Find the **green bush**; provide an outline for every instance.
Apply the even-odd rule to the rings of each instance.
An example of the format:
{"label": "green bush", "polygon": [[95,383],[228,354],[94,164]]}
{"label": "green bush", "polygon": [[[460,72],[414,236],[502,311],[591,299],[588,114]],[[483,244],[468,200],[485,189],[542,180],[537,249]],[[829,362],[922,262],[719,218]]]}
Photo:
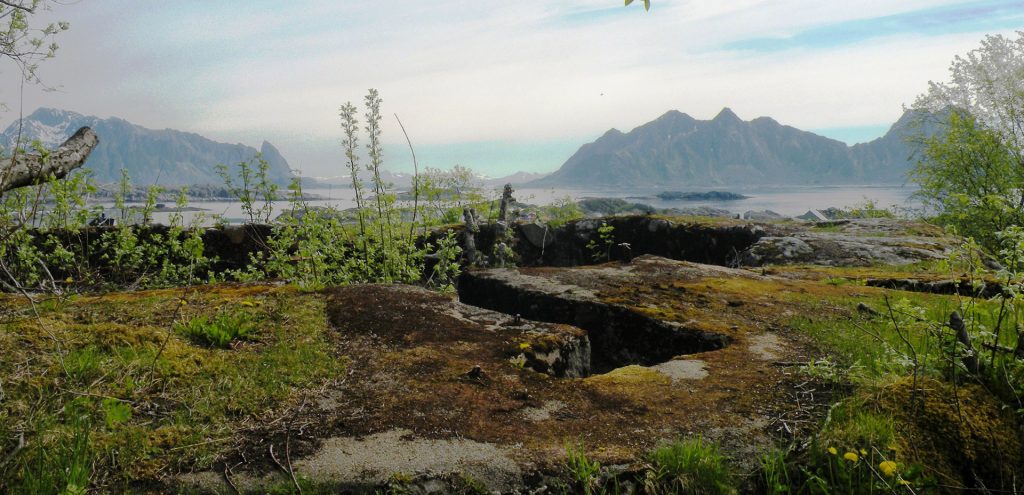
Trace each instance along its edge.
{"label": "green bush", "polygon": [[609,225],[603,221],[597,231],[600,240],[591,239],[588,243],[586,247],[591,252],[591,256],[594,261],[598,263],[610,261],[611,257],[611,250],[615,243],[614,234],[614,226]]}
{"label": "green bush", "polygon": [[896,214],[892,210],[881,207],[873,200],[866,197],[862,203],[850,206],[843,209],[843,213],[849,218],[854,218],[858,219],[865,218],[895,218]]}
{"label": "green bush", "polygon": [[924,140],[924,148],[919,161],[912,173],[912,179],[922,187],[917,194],[927,208],[938,213],[935,220],[962,235],[973,237],[986,248],[997,250],[999,243],[994,233],[1024,222],[1024,204],[1021,193],[1024,180],[1019,162],[1019,151],[1008,145],[997,131],[986,127],[973,116],[963,111],[951,111],[942,132]]}
{"label": "green bush", "polygon": [[571,197],[567,195],[562,198],[556,200],[550,205],[543,208],[540,212],[540,218],[546,222],[549,227],[556,228],[563,226],[569,222],[583,218],[584,214],[576,201]]}

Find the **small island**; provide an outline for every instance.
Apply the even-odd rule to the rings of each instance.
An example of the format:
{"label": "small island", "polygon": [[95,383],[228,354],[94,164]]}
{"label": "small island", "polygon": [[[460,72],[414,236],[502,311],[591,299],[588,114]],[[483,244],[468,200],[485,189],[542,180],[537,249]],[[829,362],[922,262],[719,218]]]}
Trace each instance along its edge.
{"label": "small island", "polygon": [[657,197],[663,200],[705,201],[730,201],[748,199],[748,196],[730,192],[720,191],[696,192],[667,191],[657,194]]}

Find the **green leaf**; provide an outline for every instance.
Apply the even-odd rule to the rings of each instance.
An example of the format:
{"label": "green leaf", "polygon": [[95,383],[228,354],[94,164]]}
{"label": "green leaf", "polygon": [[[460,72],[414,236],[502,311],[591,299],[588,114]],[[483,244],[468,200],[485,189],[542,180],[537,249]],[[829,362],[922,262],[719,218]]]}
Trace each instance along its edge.
{"label": "green leaf", "polygon": [[644,3],[645,11],[649,11],[650,7],[650,0],[644,0]]}
{"label": "green leaf", "polygon": [[87,492],[85,487],[79,486],[73,482],[69,482],[66,486],[60,493],[63,495],[85,495]]}
{"label": "green leaf", "polygon": [[128,421],[132,415],[132,408],[128,403],[117,399],[108,398],[103,400],[102,407],[105,413],[106,423],[108,428],[112,428],[116,424]]}
{"label": "green leaf", "polygon": [[629,6],[633,1],[634,0],[625,0],[625,6]]}

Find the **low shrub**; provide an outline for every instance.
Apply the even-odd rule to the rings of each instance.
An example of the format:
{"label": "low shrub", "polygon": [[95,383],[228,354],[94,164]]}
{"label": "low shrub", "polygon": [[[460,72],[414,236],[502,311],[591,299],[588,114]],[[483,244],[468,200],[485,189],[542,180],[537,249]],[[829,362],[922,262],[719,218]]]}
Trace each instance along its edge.
{"label": "low shrub", "polygon": [[724,457],[716,444],[705,442],[701,437],[666,443],[654,449],[647,457],[653,468],[649,471],[647,487],[649,492],[658,493],[678,493],[716,495],[738,493],[732,482],[732,478]]}
{"label": "low shrub", "polygon": [[232,342],[239,340],[251,340],[255,333],[255,327],[252,316],[245,312],[238,311],[229,313],[220,313],[211,318],[204,315],[196,316],[185,322],[175,322],[175,331],[198,345],[223,349],[230,348]]}

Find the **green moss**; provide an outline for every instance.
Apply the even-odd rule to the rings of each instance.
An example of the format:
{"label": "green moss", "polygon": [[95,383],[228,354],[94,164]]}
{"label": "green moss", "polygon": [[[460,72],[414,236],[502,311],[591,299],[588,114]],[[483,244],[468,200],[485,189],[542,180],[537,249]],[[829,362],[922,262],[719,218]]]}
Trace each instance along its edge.
{"label": "green moss", "polygon": [[587,378],[587,382],[594,384],[618,386],[641,385],[667,386],[671,384],[671,378],[659,372],[646,367],[635,365],[631,365],[615,369],[605,374],[597,375]]}
{"label": "green moss", "polygon": [[817,232],[821,232],[838,233],[844,231],[844,225],[830,222],[820,222],[811,227],[811,230]]}
{"label": "green moss", "polygon": [[919,379],[915,392],[913,380],[908,377],[897,381],[880,393],[878,399],[882,408],[896,418],[902,435],[901,449],[923,465],[937,477],[955,477],[965,487],[976,484],[971,473],[976,474],[988,488],[996,490],[1012,489],[1016,473],[1024,472],[1024,440],[1016,417],[980,386],[972,384],[957,385],[932,379]]}
{"label": "green moss", "polygon": [[750,223],[749,221],[737,219],[730,217],[711,217],[692,215],[667,215],[658,214],[650,216],[651,218],[664,219],[680,225],[711,226],[735,226],[746,225]]}
{"label": "green moss", "polygon": [[[97,398],[76,405],[89,419],[90,433],[87,446],[92,458],[92,479],[106,479],[113,483],[156,481],[179,469],[207,468],[237,441],[241,425],[272,411],[281,411],[320,384],[343,373],[345,362],[335,355],[333,338],[327,327],[323,297],[278,287],[230,285],[80,298],[63,303],[63,310],[46,313],[42,320],[28,319],[0,322],[0,355],[23,355],[22,361],[0,360],[7,399],[0,405],[0,431],[6,439],[17,437],[5,433],[25,430],[27,442],[55,451],[70,423],[66,405],[82,398]],[[170,329],[174,321],[226,311],[243,311],[250,315],[258,341],[239,345],[230,351],[197,347]],[[24,452],[0,481],[0,489],[18,491],[32,481],[33,465],[59,466],[62,460],[41,452]],[[112,417],[109,405],[118,405]]]}

